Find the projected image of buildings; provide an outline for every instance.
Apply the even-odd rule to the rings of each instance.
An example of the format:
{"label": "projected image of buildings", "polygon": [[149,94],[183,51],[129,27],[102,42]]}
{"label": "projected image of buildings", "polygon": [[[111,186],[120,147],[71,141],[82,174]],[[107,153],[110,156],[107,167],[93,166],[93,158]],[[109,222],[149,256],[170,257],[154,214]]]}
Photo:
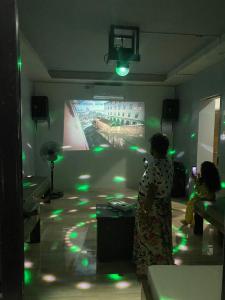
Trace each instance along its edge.
{"label": "projected image of buildings", "polygon": [[124,148],[131,145],[136,144],[140,145],[143,144],[144,130],[144,102],[112,101],[104,101],[82,100],[73,100],[68,102],[67,103],[65,108],[64,131],[64,145],[71,145],[70,150],[87,150],[91,148],[102,144],[117,148]]}

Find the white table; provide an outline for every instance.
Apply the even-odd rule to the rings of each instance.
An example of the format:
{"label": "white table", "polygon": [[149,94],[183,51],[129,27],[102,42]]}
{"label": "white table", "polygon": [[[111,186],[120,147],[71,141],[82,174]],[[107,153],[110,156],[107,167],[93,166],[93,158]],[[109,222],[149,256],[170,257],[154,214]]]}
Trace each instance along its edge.
{"label": "white table", "polygon": [[205,266],[199,265],[169,266],[158,266],[150,266],[148,272],[148,284],[150,288],[152,294],[153,300],[221,300],[222,278],[222,266],[211,266],[209,265]]}

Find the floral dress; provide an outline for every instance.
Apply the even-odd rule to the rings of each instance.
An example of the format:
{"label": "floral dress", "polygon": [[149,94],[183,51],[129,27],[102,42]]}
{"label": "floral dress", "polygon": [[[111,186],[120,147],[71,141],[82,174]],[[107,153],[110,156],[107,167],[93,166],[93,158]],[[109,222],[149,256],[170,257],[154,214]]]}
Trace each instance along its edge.
{"label": "floral dress", "polygon": [[[156,159],[152,157],[140,183],[135,223],[134,256],[137,268],[137,273],[145,275],[147,272],[148,265],[165,264],[173,264],[172,249],[172,222],[171,201],[170,197],[173,179],[173,169],[171,161],[167,159]],[[146,199],[149,186],[152,182],[157,187],[157,191],[152,203],[151,209],[144,209],[144,202]]]}

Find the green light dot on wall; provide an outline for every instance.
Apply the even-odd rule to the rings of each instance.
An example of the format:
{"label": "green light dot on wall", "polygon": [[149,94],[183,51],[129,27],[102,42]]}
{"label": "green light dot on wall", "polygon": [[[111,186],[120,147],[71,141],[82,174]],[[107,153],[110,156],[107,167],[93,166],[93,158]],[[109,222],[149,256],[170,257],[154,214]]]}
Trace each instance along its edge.
{"label": "green light dot on wall", "polygon": [[24,243],[24,252],[27,252],[29,249],[29,244],[28,243]]}
{"label": "green light dot on wall", "polygon": [[189,200],[191,200],[196,196],[196,192],[192,192],[190,196],[189,195]]}
{"label": "green light dot on wall", "polygon": [[204,202],[204,209],[207,210],[209,206],[209,203],[208,202]]}
{"label": "green light dot on wall", "polygon": [[80,222],[76,224],[76,227],[83,227],[85,224],[85,222]]}
{"label": "green light dot on wall", "polygon": [[192,139],[195,139],[196,137],[196,133],[192,133],[191,136]]}
{"label": "green light dot on wall", "polygon": [[122,276],[118,274],[107,274],[106,277],[111,280],[114,281],[119,281],[123,279],[123,276]]}
{"label": "green light dot on wall", "polygon": [[31,284],[32,280],[32,275],[30,270],[26,269],[24,271],[24,281],[25,285],[27,285]]}
{"label": "green light dot on wall", "polygon": [[150,127],[151,128],[155,128],[153,129],[160,128],[160,120],[157,118],[151,117],[153,118],[149,118],[146,122],[146,125]]}
{"label": "green light dot on wall", "polygon": [[27,188],[30,187],[32,183],[29,181],[23,181],[23,188]]}
{"label": "green light dot on wall", "polygon": [[75,187],[77,191],[85,192],[89,191],[90,187],[90,185],[88,184],[76,184]]}
{"label": "green light dot on wall", "polygon": [[221,188],[224,189],[225,189],[225,182],[223,182],[225,181],[221,182]]}
{"label": "green light dot on wall", "polygon": [[89,260],[86,258],[84,258],[84,260],[83,258],[81,262],[82,266],[87,267],[89,266]]}
{"label": "green light dot on wall", "polygon": [[113,178],[113,182],[118,183],[125,182],[126,180],[124,177],[120,176],[116,176]]}
{"label": "green light dot on wall", "polygon": [[171,156],[172,156],[176,154],[176,150],[174,149],[169,149],[168,151],[168,155]]}
{"label": "green light dot on wall", "polygon": [[22,155],[22,161],[25,161],[26,159],[26,154],[23,150]]}
{"label": "green light dot on wall", "polygon": [[130,146],[129,149],[132,151],[136,151],[140,148],[138,146],[132,145],[134,146]]}
{"label": "green light dot on wall", "polygon": [[72,239],[76,239],[78,237],[78,233],[77,232],[74,232],[70,233],[69,237]]}
{"label": "green light dot on wall", "polygon": [[81,250],[79,246],[75,245],[74,245],[70,247],[70,251],[73,253],[77,253],[78,252]]}
{"label": "green light dot on wall", "polygon": [[22,58],[20,56],[17,61],[17,66],[19,71],[23,70],[22,69],[22,64],[23,66],[22,62]]}
{"label": "green light dot on wall", "polygon": [[96,218],[96,214],[92,213],[94,214],[89,214],[89,217],[95,219]]}

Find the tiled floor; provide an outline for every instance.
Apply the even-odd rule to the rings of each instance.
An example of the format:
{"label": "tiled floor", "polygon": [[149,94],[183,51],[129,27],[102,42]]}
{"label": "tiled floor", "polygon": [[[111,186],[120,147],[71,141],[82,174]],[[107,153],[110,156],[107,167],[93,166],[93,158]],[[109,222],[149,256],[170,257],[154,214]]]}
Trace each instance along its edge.
{"label": "tiled floor", "polygon": [[[136,278],[133,264],[124,262],[96,264],[96,230],[95,207],[96,203],[105,203],[113,198],[119,198],[124,196],[120,193],[118,194],[111,192],[96,192],[79,195],[66,194],[63,199],[53,200],[51,204],[45,204],[41,206],[42,231],[42,240],[40,244],[25,244],[25,283],[26,281],[24,299],[29,300],[50,300],[54,299],[67,300],[77,299],[92,300],[110,300],[114,299],[121,300],[136,300],[140,299],[141,288],[139,283]],[[191,228],[181,228],[180,220],[183,219],[184,213],[185,205],[180,202],[173,202],[173,238],[175,263],[180,264],[218,264],[222,263],[222,250],[219,244],[217,235],[211,225],[205,223],[204,238],[193,236]],[[130,197],[129,201],[135,201],[136,195],[136,191],[128,190],[123,193],[126,198]]]}

